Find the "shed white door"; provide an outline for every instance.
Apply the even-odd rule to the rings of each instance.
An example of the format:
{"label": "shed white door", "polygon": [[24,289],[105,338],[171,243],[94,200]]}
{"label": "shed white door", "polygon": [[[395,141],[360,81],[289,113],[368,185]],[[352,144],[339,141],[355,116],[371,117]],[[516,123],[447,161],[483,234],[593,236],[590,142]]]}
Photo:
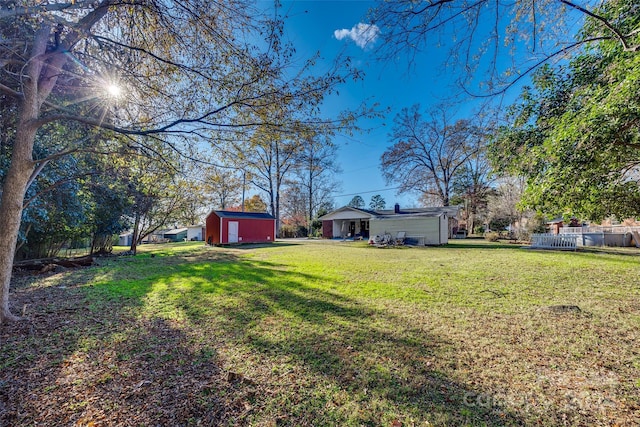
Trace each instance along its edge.
{"label": "shed white door", "polygon": [[238,224],[240,224],[236,221],[229,221],[228,224],[228,242],[231,243],[237,243],[238,241]]}

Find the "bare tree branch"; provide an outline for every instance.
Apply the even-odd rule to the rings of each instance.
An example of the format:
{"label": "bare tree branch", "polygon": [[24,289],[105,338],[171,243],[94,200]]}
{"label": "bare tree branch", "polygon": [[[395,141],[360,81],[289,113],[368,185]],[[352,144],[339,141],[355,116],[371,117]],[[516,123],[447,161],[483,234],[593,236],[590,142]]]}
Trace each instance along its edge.
{"label": "bare tree branch", "polygon": [[640,45],[633,46],[629,46],[627,41],[627,37],[617,30],[611,23],[611,22],[602,16],[594,13],[568,0],[558,0],[562,3],[602,23],[615,37],[619,41],[623,47],[624,51],[635,52],[640,50]]}

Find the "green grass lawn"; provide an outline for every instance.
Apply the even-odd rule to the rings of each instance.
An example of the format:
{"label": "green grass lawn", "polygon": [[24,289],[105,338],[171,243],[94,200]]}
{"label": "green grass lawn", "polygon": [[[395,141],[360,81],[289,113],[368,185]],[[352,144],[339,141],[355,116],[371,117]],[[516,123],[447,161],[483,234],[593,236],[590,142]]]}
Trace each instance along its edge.
{"label": "green grass lawn", "polygon": [[[26,314],[30,320],[2,327],[0,347],[0,425],[278,425],[303,426],[548,425],[640,425],[640,257],[637,252],[544,252],[468,239],[444,247],[380,249],[357,243],[314,241],[281,242],[262,247],[212,248],[197,242],[142,246],[138,256],[99,259],[97,267],[15,280],[12,298],[14,311]],[[551,311],[548,306],[578,306],[580,310]]]}

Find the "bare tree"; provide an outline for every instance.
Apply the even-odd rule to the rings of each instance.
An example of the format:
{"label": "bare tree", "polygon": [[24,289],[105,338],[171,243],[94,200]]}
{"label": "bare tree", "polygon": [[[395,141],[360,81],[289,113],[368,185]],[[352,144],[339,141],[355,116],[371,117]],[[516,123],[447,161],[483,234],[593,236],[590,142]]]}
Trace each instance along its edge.
{"label": "bare tree", "polygon": [[[626,13],[637,14],[637,7],[629,6],[633,2],[627,2],[623,7],[614,1],[598,2],[583,6],[571,0],[553,0],[500,2],[485,0],[468,1],[456,0],[380,0],[370,14],[371,23],[379,27],[382,40],[378,52],[385,60],[396,60],[401,54],[408,54],[412,65],[417,54],[442,46],[450,48],[450,54],[445,65],[450,73],[453,66],[460,71],[460,84],[469,92],[484,95],[502,93],[530,72],[545,62],[560,58],[592,41],[610,39],[619,42],[625,51],[640,52],[639,28],[625,29],[621,19],[609,20],[603,10],[609,5]],[[594,23],[591,34],[576,39],[576,29],[583,27],[584,19],[591,19]]]}
{"label": "bare tree", "polygon": [[295,165],[296,156],[300,147],[299,142],[295,139],[290,139],[280,134],[272,132],[265,128],[257,131],[248,142],[240,142],[233,144],[230,151],[237,163],[249,172],[250,183],[262,191],[268,198],[268,206],[271,213],[276,219],[276,228],[279,232],[280,225],[281,193],[287,178]]}
{"label": "bare tree", "polygon": [[488,220],[489,224],[509,225],[511,229],[519,234],[519,238],[526,237],[521,234],[527,229],[523,223],[526,214],[518,207],[524,191],[525,185],[524,179],[515,177],[503,176],[497,182],[496,191],[488,198]]}
{"label": "bare tree", "polygon": [[[150,140],[159,141],[188,156],[189,145],[204,138],[216,141],[236,139],[248,129],[265,126],[285,133],[291,124],[286,117],[262,116],[257,120],[253,112],[285,101],[301,110],[315,109],[324,96],[353,73],[338,66],[319,76],[312,76],[310,59],[295,76],[284,72],[294,62],[292,55],[274,54],[271,47],[281,45],[282,23],[279,19],[257,21],[249,3],[242,0],[215,2],[200,0],[99,1],[0,2],[0,91],[9,101],[7,111],[16,127],[11,142],[11,160],[3,183],[0,204],[0,228],[5,233],[0,242],[0,322],[17,319],[9,310],[9,284],[25,193],[40,171],[51,161],[78,150],[90,148],[90,138],[62,144],[58,151],[43,158],[34,158],[33,149],[37,134],[46,124],[75,122],[89,128],[100,128],[126,136],[142,135],[148,139],[131,139],[130,144],[143,144]],[[246,41],[265,38],[269,41],[263,52]],[[342,127],[346,121],[341,117],[331,123]]]}
{"label": "bare tree", "polygon": [[308,195],[306,189],[296,180],[294,179],[287,182],[282,195],[282,210],[281,208],[282,232],[283,236],[290,237],[303,237],[300,233],[303,229],[307,230],[306,235],[309,237],[310,233],[307,229],[309,226],[307,208],[308,210]]}
{"label": "bare tree", "polygon": [[[466,221],[468,232],[473,233],[474,228],[477,216],[481,216],[485,213],[489,197],[494,191],[492,185],[495,180],[495,176],[490,163],[486,155],[486,146],[480,145],[476,153],[468,159],[467,163],[463,166],[454,177],[453,187],[456,203],[460,202],[464,206],[463,217]],[[483,142],[487,140],[483,138],[478,140]]]}
{"label": "bare tree", "polygon": [[319,207],[331,200],[331,194],[336,190],[338,183],[333,178],[340,169],[336,163],[337,148],[325,134],[321,136],[316,134],[305,139],[302,143],[297,156],[295,170],[295,181],[303,192],[306,203],[306,211],[307,229],[310,237],[313,232],[313,220]]}
{"label": "bare tree", "polygon": [[231,206],[236,205],[240,202],[240,197],[243,190],[243,171],[230,167],[209,166],[205,169],[204,176],[203,190],[211,203],[212,201],[212,207],[223,210]]}
{"label": "bare tree", "polygon": [[443,206],[448,206],[452,195],[455,175],[480,151],[483,141],[477,127],[465,119],[452,122],[445,107],[441,106],[434,108],[429,114],[429,119],[423,118],[419,104],[409,108],[404,108],[395,118],[393,131],[391,135],[394,145],[384,152],[381,159],[381,168],[388,183],[398,183],[403,191],[416,191],[434,198]]}

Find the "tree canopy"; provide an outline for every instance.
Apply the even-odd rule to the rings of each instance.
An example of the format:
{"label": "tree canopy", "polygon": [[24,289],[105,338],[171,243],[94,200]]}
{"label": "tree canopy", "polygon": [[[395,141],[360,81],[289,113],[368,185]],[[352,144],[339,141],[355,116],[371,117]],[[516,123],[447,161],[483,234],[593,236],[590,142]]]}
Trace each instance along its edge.
{"label": "tree canopy", "polygon": [[365,203],[363,198],[361,196],[357,195],[350,200],[350,201],[347,206],[359,209],[363,209],[365,207]]}
{"label": "tree canopy", "polygon": [[385,209],[386,205],[386,203],[384,199],[381,195],[377,194],[373,196],[372,196],[369,204],[369,208],[372,210],[381,210]]}
{"label": "tree canopy", "polygon": [[[575,55],[568,63],[554,67],[545,66],[534,74],[532,87],[526,87],[510,111],[510,125],[501,129],[491,149],[493,163],[500,170],[526,178],[527,185],[523,198],[523,205],[548,213],[570,215],[596,220],[612,215],[623,217],[640,216],[640,98],[640,55],[617,40],[604,39],[589,44],[579,55]],[[625,33],[639,32],[640,17],[629,2],[608,2],[598,12],[613,22]],[[583,33],[586,38],[597,24],[595,18],[586,24]]]}

